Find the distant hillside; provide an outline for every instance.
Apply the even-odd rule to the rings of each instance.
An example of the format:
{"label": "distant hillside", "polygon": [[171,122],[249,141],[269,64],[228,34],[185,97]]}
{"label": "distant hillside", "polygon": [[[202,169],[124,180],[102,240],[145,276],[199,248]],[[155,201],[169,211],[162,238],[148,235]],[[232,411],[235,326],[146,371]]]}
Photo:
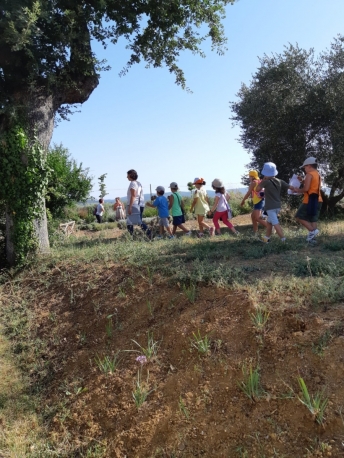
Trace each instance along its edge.
{"label": "distant hillside", "polygon": [[[235,189],[230,189],[229,191],[230,193],[237,192],[244,194],[247,192],[247,188],[239,188]],[[184,197],[190,197],[191,193],[188,191],[181,191],[180,194]],[[207,193],[209,197],[214,197],[214,193],[215,194],[214,190],[207,190]],[[94,204],[95,203],[99,201],[97,200],[88,200],[87,202],[86,200],[86,205]],[[104,199],[105,204],[106,203],[114,203],[115,199]],[[150,194],[144,194],[144,197],[145,201],[150,200],[151,197]],[[127,200],[127,196],[124,196],[120,199],[124,202]],[[166,195],[170,195],[170,190],[166,191]]]}

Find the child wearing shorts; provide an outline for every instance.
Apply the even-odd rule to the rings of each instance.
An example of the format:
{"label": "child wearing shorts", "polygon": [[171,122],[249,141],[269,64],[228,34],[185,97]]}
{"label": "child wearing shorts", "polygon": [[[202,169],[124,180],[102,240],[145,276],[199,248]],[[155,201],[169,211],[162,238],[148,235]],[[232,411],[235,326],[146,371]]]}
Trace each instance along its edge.
{"label": "child wearing shorts", "polygon": [[198,237],[203,237],[204,233],[204,228],[208,229],[211,236],[213,235],[214,231],[214,227],[207,224],[204,220],[205,216],[206,216],[210,209],[209,204],[209,199],[207,195],[206,191],[203,187],[206,183],[203,178],[195,178],[193,182],[196,189],[194,193],[194,199],[191,206],[190,211],[191,213],[194,209],[196,214],[197,218],[199,229]]}
{"label": "child wearing shorts", "polygon": [[211,213],[215,211],[213,219],[214,225],[216,229],[216,234],[221,236],[221,232],[219,224],[220,218],[224,224],[232,231],[235,236],[241,234],[234,228],[233,224],[228,221],[228,216],[229,206],[227,202],[227,198],[225,188],[222,180],[215,178],[212,183],[212,186],[215,191],[215,199],[214,204],[211,210]]}
{"label": "child wearing shorts", "polygon": [[158,197],[151,203],[146,201],[146,205],[150,207],[156,208],[158,209],[159,223],[159,230],[160,234],[159,239],[163,236],[165,227],[169,235],[168,239],[173,239],[174,237],[171,229],[169,225],[169,213],[168,202],[165,196],[164,197],[165,189],[163,186],[159,186],[155,189]]}
{"label": "child wearing shorts", "polygon": [[271,162],[265,163],[261,173],[264,177],[261,182],[257,185],[256,190],[258,192],[264,188],[265,198],[265,211],[268,213],[266,234],[261,240],[265,243],[269,243],[273,227],[283,243],[286,239],[279,223],[278,216],[281,209],[281,192],[288,189],[292,189],[294,188],[281,179],[276,178],[278,172],[275,164]]}
{"label": "child wearing shorts", "polygon": [[170,188],[172,193],[168,198],[169,202],[169,207],[168,207],[172,214],[173,220],[173,229],[172,233],[175,234],[178,227],[183,231],[185,235],[191,235],[191,231],[188,230],[184,225],[185,221],[184,210],[184,205],[181,194],[178,191],[178,185],[175,181],[170,184]]}
{"label": "child wearing shorts", "polygon": [[264,199],[262,191],[257,192],[257,187],[261,181],[256,170],[249,170],[249,177],[250,183],[249,188],[247,192],[242,200],[241,205],[242,206],[244,205],[247,198],[252,197],[253,209],[251,216],[252,223],[253,227],[254,236],[259,236],[258,227],[258,223],[266,227],[267,225],[266,221],[262,217],[262,210],[264,206]]}

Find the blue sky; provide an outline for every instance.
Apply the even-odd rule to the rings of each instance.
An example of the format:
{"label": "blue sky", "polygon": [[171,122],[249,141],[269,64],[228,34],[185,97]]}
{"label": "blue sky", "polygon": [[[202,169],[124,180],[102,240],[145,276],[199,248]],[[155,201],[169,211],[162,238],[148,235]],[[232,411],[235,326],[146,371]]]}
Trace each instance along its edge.
{"label": "blue sky", "polygon": [[98,87],[87,102],[80,107],[81,112],[74,114],[69,122],[62,121],[55,130],[52,143],[61,143],[68,148],[74,159],[90,169],[90,173],[95,177],[93,195],[99,196],[97,178],[104,173],[108,174],[105,183],[109,194],[106,198],[125,195],[128,184],[125,173],[132,168],[136,169],[145,192],[149,192],[149,184],[154,189],[159,185],[168,186],[171,181],[177,181],[181,189],[186,191],[188,182],[201,175],[209,184],[216,177],[222,178],[228,188],[241,187],[240,181],[250,157],[237,140],[240,129],[231,127],[229,102],[234,100],[242,82],[249,83],[259,64],[258,57],[275,52],[280,53],[285,45],[298,43],[301,48],[314,48],[318,54],[326,49],[337,34],[344,33],[344,0],[330,0],[326,2],[318,0],[241,0],[227,8],[227,16],[224,23],[228,49],[224,57],[210,51],[209,44],[205,44],[206,59],[185,52],[178,61],[185,73],[187,84],[194,93],[190,94],[174,84],[174,77],[165,69],[146,69],[144,63],[134,66],[124,78],[117,76],[129,58],[124,39],[116,46],[110,46],[104,51],[97,43],[93,46],[99,58],[106,58],[112,69],[108,72],[103,73]]}

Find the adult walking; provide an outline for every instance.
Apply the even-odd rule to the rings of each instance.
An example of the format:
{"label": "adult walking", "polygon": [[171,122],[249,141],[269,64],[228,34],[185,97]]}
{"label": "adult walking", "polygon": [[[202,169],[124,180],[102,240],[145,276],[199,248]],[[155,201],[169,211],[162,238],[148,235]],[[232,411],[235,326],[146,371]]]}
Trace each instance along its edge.
{"label": "adult walking", "polygon": [[127,193],[127,228],[131,235],[133,233],[134,225],[140,225],[143,230],[144,230],[149,237],[151,231],[148,231],[147,225],[142,222],[141,213],[141,201],[143,194],[142,184],[137,181],[138,175],[134,169],[130,169],[127,173],[127,178],[130,182]]}
{"label": "adult walking", "polygon": [[306,241],[311,242],[320,232],[317,228],[317,224],[323,200],[322,199],[320,190],[321,188],[321,177],[317,169],[317,160],[313,157],[309,157],[304,162],[301,168],[303,169],[306,175],[303,181],[300,177],[299,179],[303,184],[302,188],[293,188],[293,192],[303,194],[303,201],[295,215],[296,220],[308,230]]}
{"label": "adult walking", "polygon": [[103,200],[101,197],[99,200],[99,203],[97,204],[96,213],[95,215],[97,220],[99,224],[102,223],[102,217],[105,211],[105,209],[103,204]]}

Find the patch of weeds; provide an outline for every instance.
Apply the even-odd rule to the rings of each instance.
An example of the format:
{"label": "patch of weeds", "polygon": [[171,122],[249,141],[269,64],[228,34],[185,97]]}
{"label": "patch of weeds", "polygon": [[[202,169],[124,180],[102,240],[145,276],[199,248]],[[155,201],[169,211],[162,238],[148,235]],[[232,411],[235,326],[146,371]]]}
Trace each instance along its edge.
{"label": "patch of weeds", "polygon": [[293,271],[295,275],[300,276],[322,277],[328,275],[332,277],[339,277],[344,275],[344,259],[329,259],[324,257],[312,258],[307,257],[305,260],[299,260],[294,263]]}
{"label": "patch of weeds", "polygon": [[124,288],[123,290],[120,286],[119,291],[117,295],[118,298],[126,298],[126,294],[124,290]]}
{"label": "patch of weeds", "polygon": [[311,301],[312,305],[330,304],[333,303],[340,302],[344,300],[344,285],[343,278],[334,278],[329,275],[323,276],[325,277],[315,279],[312,286],[311,295]]}
{"label": "patch of weeds", "polygon": [[243,446],[239,446],[237,447],[236,447],[235,451],[237,454],[239,458],[249,458],[249,453],[247,449]]}
{"label": "patch of weeds", "polygon": [[261,305],[258,305],[253,313],[250,313],[250,317],[253,324],[257,331],[260,333],[264,331],[266,325],[270,315],[270,313],[265,306]]}
{"label": "patch of weeds", "polygon": [[315,354],[322,357],[325,349],[329,344],[332,339],[332,335],[330,331],[331,330],[326,330],[324,334],[322,334],[319,338],[312,346],[312,350]]}
{"label": "patch of weeds", "polygon": [[182,396],[180,396],[178,401],[179,411],[184,415],[186,419],[189,419],[190,415],[189,411],[186,406],[182,398]]}
{"label": "patch of weeds", "polygon": [[95,360],[96,365],[97,365],[101,372],[105,373],[106,374],[113,374],[116,370],[121,360],[119,358],[119,352],[120,354],[119,350],[115,355],[111,357],[109,356],[105,356],[102,358],[98,355],[96,355]]}
{"label": "patch of weeds", "polygon": [[183,287],[183,291],[190,303],[194,303],[196,299],[196,285],[194,284],[192,284],[188,287],[187,288],[184,284]]}
{"label": "patch of weeds", "polygon": [[132,393],[133,398],[134,400],[135,406],[136,406],[138,410],[146,400],[150,393],[151,393],[155,390],[153,389],[149,390],[149,371],[147,374],[147,378],[145,382],[142,382],[141,375],[142,377],[141,370],[139,370],[137,374],[137,378],[135,382],[134,389]]}
{"label": "patch of weeds", "polygon": [[247,368],[247,364],[243,364],[242,368],[242,372],[244,377],[244,380],[240,382],[237,382],[239,387],[250,400],[254,402],[262,396],[264,392],[261,387],[260,380],[260,375],[258,367],[254,369],[251,364]]}
{"label": "patch of weeds", "polygon": [[298,397],[299,401],[306,406],[313,416],[316,422],[321,425],[323,424],[325,418],[324,417],[325,411],[328,403],[328,399],[323,392],[317,392],[314,397],[310,395],[306,384],[302,377],[298,377],[298,381],[301,391],[301,397]]}
{"label": "patch of weeds", "polygon": [[102,458],[104,457],[106,452],[106,448],[104,445],[100,444],[96,444],[92,446],[87,448],[86,452],[82,453],[81,456],[83,458]]}
{"label": "patch of weeds", "polygon": [[190,339],[192,347],[196,348],[200,354],[206,354],[210,352],[211,342],[210,338],[206,333],[206,335],[202,337],[200,331],[198,329],[197,333],[193,332],[193,338]]}
{"label": "patch of weeds", "polygon": [[140,351],[136,350],[130,350],[128,351],[133,351],[142,352],[142,354],[148,359],[146,360],[151,360],[152,358],[157,356],[158,348],[159,350],[160,342],[158,341],[154,341],[153,334],[153,333],[148,332],[148,337],[147,346],[145,347],[141,346],[138,342],[132,339],[132,340],[140,349]]}
{"label": "patch of weeds", "polygon": [[344,245],[343,241],[338,240],[334,240],[323,244],[323,248],[326,250],[333,251],[335,252],[344,250]]}
{"label": "patch of weeds", "polygon": [[85,345],[87,342],[87,336],[86,332],[82,331],[78,336],[79,343],[82,345]]}

